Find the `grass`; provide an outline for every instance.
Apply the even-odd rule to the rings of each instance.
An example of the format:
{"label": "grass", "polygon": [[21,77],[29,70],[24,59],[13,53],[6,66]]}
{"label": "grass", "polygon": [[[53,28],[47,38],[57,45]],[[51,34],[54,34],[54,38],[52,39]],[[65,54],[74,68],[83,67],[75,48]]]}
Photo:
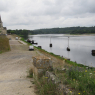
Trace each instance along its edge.
{"label": "grass", "polygon": [[57,85],[53,84],[50,80],[48,83],[47,78],[48,77],[44,77],[43,75],[43,77],[39,79],[36,81],[35,82],[37,91],[36,91],[38,95],[60,95],[57,91]]}
{"label": "grass", "polygon": [[[58,71],[56,69],[57,69],[62,67],[63,64],[62,63],[58,64],[60,63],[53,63],[57,65],[55,70],[54,71],[55,75],[62,81],[60,82],[67,86],[68,89],[69,87],[70,93],[74,92],[75,94],[76,95],[95,95],[95,89],[94,91],[95,87],[95,69],[94,67],[90,67],[80,64],[75,63],[77,62],[73,62],[59,56],[52,53],[50,53],[44,50],[37,47],[34,48],[38,49],[41,52],[45,54],[52,55],[49,57],[53,56],[57,58],[57,59],[64,60],[65,65],[63,66],[67,69],[66,70],[65,72],[56,72]],[[39,95],[57,95],[56,89],[56,85],[52,84],[52,82],[50,82],[48,83],[46,78],[42,77],[44,78],[37,80],[39,81],[35,83],[37,87]],[[62,62],[61,60],[60,62]],[[60,66],[58,66],[59,64]]]}
{"label": "grass", "polygon": [[5,35],[1,35],[0,38],[0,53],[2,53],[10,50],[9,40]]}
{"label": "grass", "polygon": [[26,77],[33,78],[33,70],[32,67],[29,71],[29,75]]}
{"label": "grass", "polygon": [[59,76],[59,78],[63,84],[65,84],[70,90],[71,91],[75,93],[75,95],[79,95],[77,94],[84,95],[95,95],[95,69],[84,69],[83,67],[79,67],[71,66],[73,67],[68,67],[70,68],[66,70],[66,72],[61,73],[57,72],[56,74],[58,78]]}
{"label": "grass", "polygon": [[29,45],[33,45],[32,44],[26,41],[25,40],[22,36],[21,39],[19,40],[21,40]]}
{"label": "grass", "polygon": [[61,60],[63,60],[65,59],[61,57],[58,55],[53,54],[55,53],[49,52],[47,51],[38,47],[35,46],[33,46],[41,52],[46,54],[46,53],[57,58]]}
{"label": "grass", "polygon": [[[44,52],[49,54],[57,58],[65,61],[66,69],[67,69],[66,72],[62,73],[57,73],[57,70],[56,69],[62,66],[62,64],[57,64],[61,66],[59,66],[55,69],[55,72],[54,72],[56,76],[60,78],[61,82],[66,85],[68,85],[66,86],[70,89],[70,93],[74,92],[75,94],[76,95],[95,95],[95,89],[94,91],[95,87],[95,68],[93,67],[86,66],[82,64],[78,64],[75,62],[70,61],[66,59],[62,58],[59,56],[52,53],[50,53],[44,50],[37,47],[35,47],[39,50],[43,53],[44,53]],[[55,64],[57,65],[56,62]]]}

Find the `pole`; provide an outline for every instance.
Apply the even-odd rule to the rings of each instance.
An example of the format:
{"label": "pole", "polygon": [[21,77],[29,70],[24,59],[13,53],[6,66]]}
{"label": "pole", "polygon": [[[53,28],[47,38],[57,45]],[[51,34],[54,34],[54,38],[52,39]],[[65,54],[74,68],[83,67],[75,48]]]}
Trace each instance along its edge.
{"label": "pole", "polygon": [[51,42],[51,36],[50,38],[50,44]]}
{"label": "pole", "polygon": [[68,38],[68,48],[69,46],[69,36]]}

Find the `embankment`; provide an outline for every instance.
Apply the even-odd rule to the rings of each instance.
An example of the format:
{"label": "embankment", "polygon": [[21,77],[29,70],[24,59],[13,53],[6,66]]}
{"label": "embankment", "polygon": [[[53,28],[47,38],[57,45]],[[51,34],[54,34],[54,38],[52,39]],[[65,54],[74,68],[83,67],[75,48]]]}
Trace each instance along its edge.
{"label": "embankment", "polygon": [[5,52],[10,50],[9,39],[4,35],[0,35],[0,53]]}
{"label": "embankment", "polygon": [[[75,63],[75,62],[70,61],[66,59],[56,55],[52,53],[50,53],[44,50],[37,47],[35,47],[35,52],[36,50],[38,51],[43,55],[51,58],[52,62],[52,67],[53,67],[52,71],[49,71],[51,72],[46,75],[48,76],[45,76],[45,72],[43,72],[43,76],[37,80],[36,81],[35,83],[37,83],[36,86],[37,84],[38,93],[41,95],[64,95],[63,92],[67,89],[68,89],[68,93],[66,94],[65,92],[65,95],[74,95],[72,94],[77,95],[95,95],[94,86],[95,88],[95,68],[93,67],[83,66],[85,65]],[[55,90],[59,88],[54,88],[55,87],[56,87],[54,83],[56,78],[57,77],[59,81],[60,80],[61,85],[62,83],[62,94],[61,92],[60,94],[54,91],[58,91],[57,90]],[[51,87],[55,89],[48,89]],[[53,84],[51,83],[52,81],[53,83]],[[48,71],[47,69],[46,72]],[[57,83],[56,85],[58,85]]]}

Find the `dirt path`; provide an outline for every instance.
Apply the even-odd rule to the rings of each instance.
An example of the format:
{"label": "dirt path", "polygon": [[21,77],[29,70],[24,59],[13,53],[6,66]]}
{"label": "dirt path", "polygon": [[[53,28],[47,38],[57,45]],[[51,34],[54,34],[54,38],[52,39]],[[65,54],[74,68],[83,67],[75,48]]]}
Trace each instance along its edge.
{"label": "dirt path", "polygon": [[11,51],[1,54],[0,55],[0,95],[37,95],[34,92],[34,84],[33,84],[29,81],[32,79],[28,78],[27,79],[28,72],[32,65],[32,57],[37,55],[36,51],[28,51],[28,46],[26,45],[24,45],[18,42],[18,40],[15,40],[13,36],[9,35],[8,34],[8,38],[11,38],[10,42],[9,40],[10,43]]}

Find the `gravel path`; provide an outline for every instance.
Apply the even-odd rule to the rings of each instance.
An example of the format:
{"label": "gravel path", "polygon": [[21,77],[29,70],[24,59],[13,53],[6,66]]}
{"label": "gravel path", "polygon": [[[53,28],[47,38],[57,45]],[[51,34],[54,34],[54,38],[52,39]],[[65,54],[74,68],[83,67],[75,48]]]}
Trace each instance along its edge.
{"label": "gravel path", "polygon": [[12,37],[14,36],[8,35],[8,39],[9,38],[13,39],[9,41],[11,49],[11,51],[1,54],[0,55],[0,95],[36,95],[34,90],[34,86],[36,86],[29,81],[32,79],[28,78],[27,79],[28,72],[32,65],[32,57],[38,55],[36,51],[28,51],[28,45],[24,45],[18,42],[19,41],[14,39],[16,38]]}

